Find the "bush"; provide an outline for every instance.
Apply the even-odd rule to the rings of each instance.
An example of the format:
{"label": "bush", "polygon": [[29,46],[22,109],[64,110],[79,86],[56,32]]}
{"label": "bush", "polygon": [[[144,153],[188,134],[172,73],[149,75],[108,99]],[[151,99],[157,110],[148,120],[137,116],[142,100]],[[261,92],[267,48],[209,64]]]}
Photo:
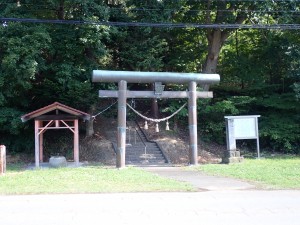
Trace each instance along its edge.
{"label": "bush", "polygon": [[261,126],[260,133],[261,145],[266,148],[271,149],[269,150],[285,153],[299,153],[300,143],[299,136],[300,138],[300,130],[299,121],[295,120],[295,115],[288,115],[282,116],[282,114],[272,114],[267,117],[263,117],[261,121],[260,128]]}
{"label": "bush", "polygon": [[225,144],[225,121],[224,116],[233,115],[239,115],[248,113],[251,103],[256,99],[246,96],[235,96],[226,99],[214,102],[210,100],[198,100],[198,110],[199,126],[201,134],[204,140],[210,141],[214,141],[220,144]]}

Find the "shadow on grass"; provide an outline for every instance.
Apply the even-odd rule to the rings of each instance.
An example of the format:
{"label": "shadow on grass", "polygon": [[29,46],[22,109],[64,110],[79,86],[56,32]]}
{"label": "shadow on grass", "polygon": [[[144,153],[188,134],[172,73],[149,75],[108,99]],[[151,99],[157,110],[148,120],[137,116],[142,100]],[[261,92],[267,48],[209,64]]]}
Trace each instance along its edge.
{"label": "shadow on grass", "polygon": [[7,163],[6,171],[9,172],[18,172],[26,170],[27,165],[24,163],[9,163],[8,165]]}

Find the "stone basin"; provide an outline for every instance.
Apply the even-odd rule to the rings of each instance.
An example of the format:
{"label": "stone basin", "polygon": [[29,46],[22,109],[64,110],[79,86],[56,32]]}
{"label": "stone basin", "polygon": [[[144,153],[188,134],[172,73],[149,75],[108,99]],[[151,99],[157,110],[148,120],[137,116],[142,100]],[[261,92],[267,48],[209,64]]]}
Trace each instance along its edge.
{"label": "stone basin", "polygon": [[52,156],[51,158],[50,156],[49,163],[50,167],[56,168],[61,167],[65,167],[67,166],[67,162],[65,157],[63,156]]}

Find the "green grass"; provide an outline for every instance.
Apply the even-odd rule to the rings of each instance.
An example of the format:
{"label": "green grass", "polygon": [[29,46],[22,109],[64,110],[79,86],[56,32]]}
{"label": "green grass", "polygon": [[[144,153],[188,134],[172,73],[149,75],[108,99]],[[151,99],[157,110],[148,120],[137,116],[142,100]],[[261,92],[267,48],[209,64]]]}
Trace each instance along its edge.
{"label": "green grass", "polygon": [[160,177],[140,169],[131,167],[120,170],[112,168],[106,168],[99,166],[95,166],[75,168],[44,169],[32,170],[22,170],[20,165],[15,165],[11,166],[8,166],[7,172],[5,176],[0,176],[0,194],[33,194],[66,193],[98,193],[121,192],[135,192],[176,191],[196,191],[193,187],[187,183],[179,182],[173,180]]}
{"label": "green grass", "polygon": [[257,159],[245,159],[243,163],[233,164],[218,164],[202,165],[196,168],[196,169],[212,175],[231,177],[253,182],[258,186],[263,188],[278,189],[300,189],[300,157],[273,157],[275,158]]}

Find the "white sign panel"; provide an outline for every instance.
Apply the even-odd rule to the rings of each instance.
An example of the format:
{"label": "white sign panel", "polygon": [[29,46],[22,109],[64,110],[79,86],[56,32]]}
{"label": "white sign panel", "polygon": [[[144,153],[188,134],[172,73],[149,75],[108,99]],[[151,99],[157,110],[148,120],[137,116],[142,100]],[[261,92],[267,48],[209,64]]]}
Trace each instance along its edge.
{"label": "white sign panel", "polygon": [[258,117],[260,117],[260,115],[250,115],[248,116],[225,116],[226,124],[226,134],[227,146],[227,150],[236,150],[236,140],[241,139],[257,139],[257,144],[258,158],[260,157],[259,154],[259,143],[258,122]]}
{"label": "white sign panel", "polygon": [[237,139],[257,138],[256,127],[256,118],[240,118],[238,119],[234,119],[234,137]]}

